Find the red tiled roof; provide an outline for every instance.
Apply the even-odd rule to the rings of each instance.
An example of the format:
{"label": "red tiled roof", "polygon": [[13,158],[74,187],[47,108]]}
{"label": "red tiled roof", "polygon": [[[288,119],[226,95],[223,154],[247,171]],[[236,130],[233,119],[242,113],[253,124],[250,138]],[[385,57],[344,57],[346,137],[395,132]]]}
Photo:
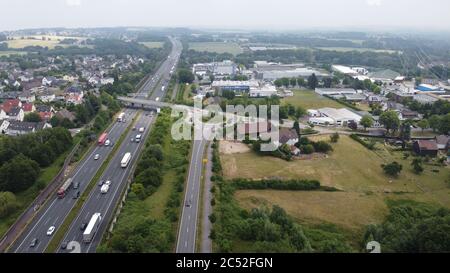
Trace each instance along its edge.
{"label": "red tiled roof", "polygon": [[437,144],[436,141],[426,140],[418,140],[417,142],[420,149],[421,150],[429,150],[431,151],[438,150]]}
{"label": "red tiled roof", "polygon": [[52,118],[52,112],[40,112],[38,113],[41,118],[41,120],[46,121],[44,120],[48,120]]}
{"label": "red tiled roof", "polygon": [[26,103],[22,104],[22,109],[26,112],[31,112],[33,108],[33,104],[31,103]]}

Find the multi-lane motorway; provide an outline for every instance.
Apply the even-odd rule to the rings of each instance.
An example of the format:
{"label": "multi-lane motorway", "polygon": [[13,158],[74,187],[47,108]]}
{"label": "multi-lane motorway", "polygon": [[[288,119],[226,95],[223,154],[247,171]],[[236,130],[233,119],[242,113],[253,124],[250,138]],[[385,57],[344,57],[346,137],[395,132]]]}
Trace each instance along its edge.
{"label": "multi-lane motorway", "polygon": [[[131,143],[131,137],[136,135],[136,131],[131,131],[126,138],[103,174],[101,179],[107,179],[112,181],[109,191],[102,196],[98,188],[94,188],[85,202],[75,221],[71,223],[69,231],[64,236],[65,240],[71,240],[80,241],[81,232],[78,226],[95,212],[101,212],[103,217],[100,227],[92,243],[86,246],[81,245],[81,252],[94,252],[108,224],[118,200],[124,188],[132,166],[136,161],[138,152],[141,148],[149,131],[151,123],[154,119],[148,112],[144,112],[137,121],[136,127],[146,127],[141,143]],[[76,190],[71,189],[65,198],[59,200],[56,196],[43,206],[32,221],[13,244],[9,251],[16,252],[44,252],[52,237],[47,235],[47,231],[50,226],[56,226],[56,232],[74,206],[77,200],[71,197]],[[175,71],[182,48],[181,44],[174,38],[170,38],[173,46],[170,55],[161,65],[153,77],[149,77],[139,90],[138,94],[150,94],[150,99],[157,100],[162,100],[167,90],[167,83],[170,78],[171,70]],[[71,175],[73,181],[81,183],[79,189],[81,195],[86,190],[87,186],[111,151],[111,146],[98,146],[89,152]],[[126,110],[126,122],[117,122],[109,129],[108,136],[113,146],[121,136],[137,114],[137,110]],[[127,168],[122,169],[119,163],[126,152],[132,152],[132,160]],[[33,239],[38,239],[37,243],[33,248],[29,245]],[[100,159],[94,160],[96,154],[100,154]]]}
{"label": "multi-lane motorway", "polygon": [[199,198],[203,165],[203,155],[207,142],[208,141],[202,139],[200,140],[194,140],[187,181],[185,193],[185,201],[183,205],[182,215],[179,228],[176,251],[178,253],[195,253],[197,226],[197,221],[199,213]]}
{"label": "multi-lane motorway", "polygon": [[[22,234],[15,242],[10,250],[14,252],[43,252],[46,248],[52,237],[45,235],[50,226],[55,226],[57,230],[70,211],[74,206],[77,200],[72,198],[72,194],[76,191],[72,189],[68,192],[67,196],[62,199],[58,199],[55,192],[54,198],[50,199],[34,218]],[[71,176],[74,183],[80,183],[79,190],[82,194],[87,186],[111,151],[113,146],[127,127],[127,123],[121,122],[116,122],[110,129],[108,133],[108,137],[113,144],[110,146],[97,146],[82,160],[75,171]],[[38,240],[37,245],[30,248],[30,243],[35,238]],[[126,114],[130,116],[134,115],[136,111],[126,110]],[[93,160],[96,154],[100,155],[99,160]]]}

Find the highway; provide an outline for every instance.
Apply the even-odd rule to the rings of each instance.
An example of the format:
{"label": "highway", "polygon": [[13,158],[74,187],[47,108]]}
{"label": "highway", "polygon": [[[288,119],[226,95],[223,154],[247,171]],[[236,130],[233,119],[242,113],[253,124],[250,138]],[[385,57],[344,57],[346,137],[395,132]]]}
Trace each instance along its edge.
{"label": "highway", "polygon": [[[101,194],[98,185],[90,194],[76,218],[65,235],[63,242],[73,242],[80,244],[80,252],[85,253],[94,252],[101,241],[103,235],[108,228],[114,212],[125,188],[133,166],[138,158],[139,151],[142,149],[150,130],[151,125],[156,117],[152,115],[148,112],[144,112],[137,121],[136,128],[144,127],[145,129],[140,143],[131,142],[131,138],[133,138],[139,133],[135,131],[131,131],[126,137],[115,157],[109,164],[102,176],[101,179],[105,181],[110,180],[111,184],[110,188],[106,194]],[[149,93],[149,99],[159,101],[163,99],[166,93],[171,73],[172,68],[176,66],[183,46],[177,41],[171,38],[173,45],[171,54],[161,65],[153,77],[150,76],[139,92],[140,94]],[[93,214],[98,212],[102,214],[102,219],[97,232],[92,242],[88,244],[82,243],[82,232],[80,229],[81,225],[88,222]],[[132,159],[127,168],[121,168],[120,163],[125,153],[132,153]],[[69,252],[72,250],[65,250],[59,249],[58,252]]]}
{"label": "highway", "polygon": [[[63,199],[58,199],[55,192],[54,197],[48,201],[40,210],[33,220],[15,242],[9,250],[13,252],[39,253],[44,251],[52,237],[45,234],[50,226],[56,226],[56,231],[75,204],[76,199],[71,198],[75,190],[71,189]],[[112,150],[112,146],[97,146],[79,163],[74,173],[69,176],[73,178],[73,183],[80,182],[79,190],[81,195],[104,161]],[[135,111],[125,110],[127,122],[117,122],[109,129],[108,136],[113,146],[124,131],[135,114]],[[34,247],[30,247],[30,242],[37,237],[39,243]],[[95,154],[100,154],[100,159],[94,160]]]}
{"label": "highway", "polygon": [[[47,231],[50,226],[55,226],[56,228],[54,235],[76,203],[72,196],[75,190],[71,189],[65,198],[59,200],[56,196],[45,204],[13,244],[9,250],[10,252],[43,253],[51,240],[52,236],[47,236]],[[135,154],[145,140],[144,138],[141,144],[131,143],[130,139],[132,131],[127,137],[103,175],[103,177],[110,177],[121,178],[116,185],[112,184],[110,190],[106,196],[108,206],[104,207],[104,202],[100,199],[96,199],[95,193],[100,189],[94,189],[90,194],[84,205],[82,210],[76,219],[82,219],[81,214],[89,212],[83,208],[90,208],[92,200],[97,200],[99,205],[94,208],[104,209],[106,216],[112,214],[114,201],[120,196],[120,188],[124,188],[131,164],[125,171],[113,163],[120,162],[125,150],[131,149]],[[170,78],[170,71],[178,62],[179,55],[181,54],[182,46],[177,40],[170,38],[173,45],[171,54],[162,64],[153,77],[150,77],[143,85],[138,92],[138,94],[147,94],[154,90],[149,99],[154,99],[158,98],[163,99],[167,86],[166,80]],[[97,146],[79,163],[76,169],[69,177],[73,177],[73,181],[81,183],[79,189],[81,196],[87,186],[111,151],[113,146]],[[138,111],[128,109],[124,111],[126,114],[126,122],[115,122],[108,132],[112,145],[119,139]],[[153,118],[144,114],[139,118],[137,126],[142,125],[148,129],[153,119]],[[93,240],[93,247],[89,247],[86,251],[94,251],[98,241]],[[33,247],[30,246],[31,241],[36,238],[39,242]],[[100,155],[100,160],[94,160],[95,153]],[[121,176],[114,176],[118,171],[122,171]],[[104,217],[103,225],[108,222],[107,217]],[[100,240],[102,232],[94,238]],[[70,230],[65,237],[73,235]],[[162,88],[162,84],[166,84],[166,88]],[[134,156],[132,164],[137,159]],[[74,227],[77,221],[71,224]],[[149,133],[146,129],[145,136]]]}
{"label": "highway", "polygon": [[[71,225],[63,240],[70,243],[72,241],[80,243],[82,253],[89,252],[95,252],[96,247],[100,243],[102,235],[108,228],[109,221],[112,217],[115,208],[127,183],[126,183],[133,166],[138,158],[138,151],[143,148],[144,142],[150,130],[149,126],[155,118],[146,112],[141,114],[136,123],[136,128],[144,127],[143,139],[140,143],[131,142],[131,138],[134,138],[137,134],[141,134],[137,130],[129,132],[114,158],[110,162],[101,178],[104,181],[112,181],[108,193],[102,194],[98,185],[93,189],[73,223]],[[83,231],[79,229],[83,223],[88,223],[93,214],[100,212],[103,218],[96,235],[90,244],[82,243],[82,235]],[[123,157],[129,151],[132,156],[130,162],[126,168],[121,168],[121,161]],[[58,250],[61,252],[70,251],[68,250]]]}
{"label": "highway", "polygon": [[201,180],[203,165],[203,156],[207,141],[202,139],[203,140],[194,140],[193,145],[188,175],[188,179],[186,184],[185,195],[183,206],[181,221],[179,227],[176,250],[177,253],[194,253],[196,244],[197,223],[199,212],[199,197],[201,185]]}

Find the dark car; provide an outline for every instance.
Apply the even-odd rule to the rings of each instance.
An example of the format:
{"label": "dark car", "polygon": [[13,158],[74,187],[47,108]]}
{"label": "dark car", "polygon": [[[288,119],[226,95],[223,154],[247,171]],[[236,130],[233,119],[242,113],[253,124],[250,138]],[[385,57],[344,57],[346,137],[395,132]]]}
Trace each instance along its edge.
{"label": "dark car", "polygon": [[79,198],[80,194],[80,191],[76,191],[73,195],[73,199],[75,199]]}
{"label": "dark car", "polygon": [[75,182],[73,186],[74,189],[78,189],[80,185],[80,183],[79,182]]}
{"label": "dark car", "polygon": [[39,240],[36,238],[34,238],[31,242],[30,247],[34,247],[38,244]]}
{"label": "dark car", "polygon": [[98,184],[98,186],[102,186],[104,184],[104,180],[100,180]]}
{"label": "dark car", "polygon": [[88,224],[88,223],[85,222],[81,224],[83,225],[80,226],[80,230],[84,231],[86,228]]}
{"label": "dark car", "polygon": [[67,240],[66,242],[65,240],[63,243],[62,241],[61,248],[62,249],[66,249],[68,244]]}

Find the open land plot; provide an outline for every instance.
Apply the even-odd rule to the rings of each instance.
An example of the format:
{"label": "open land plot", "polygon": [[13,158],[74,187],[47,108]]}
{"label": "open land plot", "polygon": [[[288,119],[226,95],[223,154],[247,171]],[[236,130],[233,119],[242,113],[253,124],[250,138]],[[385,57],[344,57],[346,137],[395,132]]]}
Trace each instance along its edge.
{"label": "open land plot", "polygon": [[191,42],[193,43],[189,43],[189,49],[190,49],[203,52],[204,51],[209,52],[213,52],[221,54],[222,53],[229,53],[235,55],[239,54],[243,52],[241,47],[236,43],[220,42]]}
{"label": "open land plot", "polygon": [[29,36],[21,37],[13,37],[13,40],[6,41],[9,48],[15,49],[19,49],[30,46],[36,46],[47,47],[51,50],[57,46],[67,47],[72,45],[60,44],[60,41],[67,39],[73,39],[82,40],[87,39],[82,37],[75,37],[53,36],[47,36]]}
{"label": "open land plot", "polygon": [[146,46],[146,47],[151,49],[156,48],[162,48],[164,44],[163,42],[142,42],[139,44],[142,44]]}
{"label": "open land plot", "polygon": [[293,90],[294,96],[283,99],[283,104],[289,103],[297,107],[301,107],[305,109],[314,109],[326,107],[340,108],[345,107],[337,102],[325,97],[319,95],[312,90]]}
{"label": "open land plot", "polygon": [[[229,179],[241,177],[251,179],[258,179],[274,177],[282,179],[317,179],[324,185],[332,186],[342,190],[337,192],[305,191],[247,190],[236,191],[235,198],[243,209],[249,209],[263,205],[271,206],[278,205],[285,209],[292,217],[301,223],[310,226],[329,223],[337,226],[350,233],[355,241],[360,237],[368,224],[381,223],[389,211],[385,201],[389,199],[408,199],[442,206],[450,208],[449,188],[447,182],[450,172],[449,167],[438,167],[424,164],[425,170],[421,176],[413,173],[410,166],[412,159],[404,160],[402,152],[395,152],[379,144],[376,152],[367,149],[347,136],[341,135],[339,142],[333,145],[334,152],[325,158],[320,159],[287,161],[271,157],[262,157],[253,152],[227,154],[221,153],[221,160],[225,177]],[[398,178],[390,178],[383,173],[380,164],[395,161],[403,165],[403,170]],[[329,136],[314,136],[313,140],[327,140]],[[433,172],[437,168],[439,173]]]}
{"label": "open land plot", "polygon": [[394,54],[398,52],[394,50],[375,49],[371,48],[363,48],[343,47],[318,47],[317,49],[329,51],[346,52],[356,51],[361,52],[368,52],[383,53]]}
{"label": "open land plot", "polygon": [[0,51],[0,57],[4,56],[19,55],[23,55],[27,54],[27,52],[19,51]]}

